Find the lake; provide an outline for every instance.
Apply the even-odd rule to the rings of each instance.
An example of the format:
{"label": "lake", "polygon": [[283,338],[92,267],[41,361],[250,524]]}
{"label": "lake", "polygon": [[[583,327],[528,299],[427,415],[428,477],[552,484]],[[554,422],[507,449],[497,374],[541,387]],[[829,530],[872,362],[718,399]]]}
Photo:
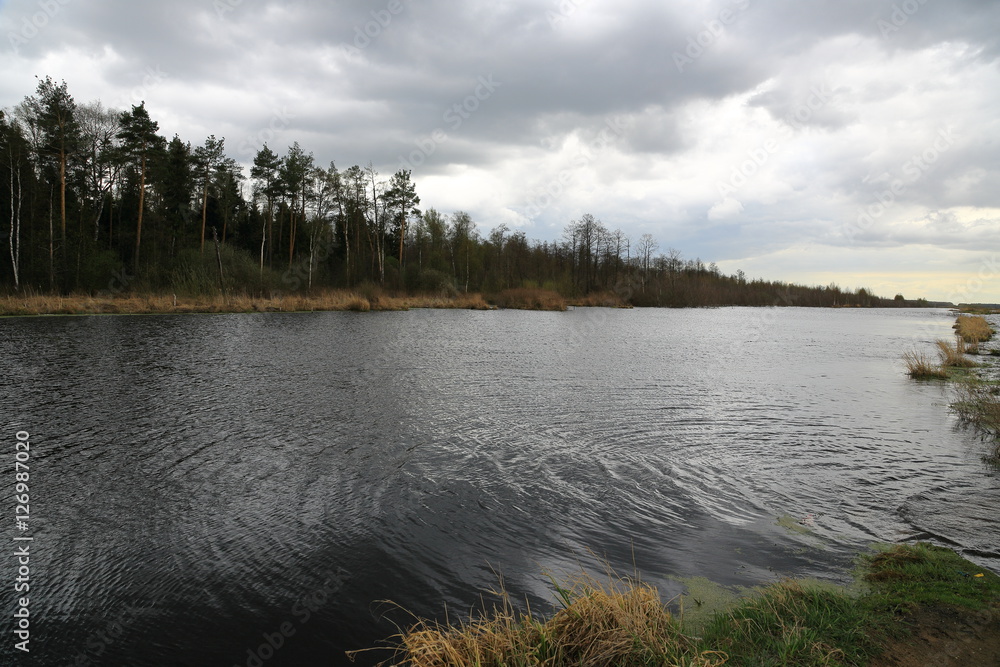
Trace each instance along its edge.
{"label": "lake", "polygon": [[[13,489],[16,433],[30,432],[30,530],[7,537],[31,536],[31,654],[16,652],[8,631],[0,650],[3,664],[72,665],[345,665],[344,650],[373,647],[417,616],[465,618],[501,575],[513,597],[543,609],[554,600],[546,572],[557,576],[607,561],[621,573],[637,571],[669,598],[683,590],[678,577],[704,576],[725,585],[751,585],[799,575],[846,582],[853,557],[871,543],[926,539],[955,547],[987,568],[1000,569],[1000,520],[994,511],[1000,476],[981,459],[987,446],[949,414],[950,388],[907,378],[900,355],[951,335],[952,314],[944,310],[721,309],[578,309],[563,313],[491,311],[13,318],[0,320],[5,485]],[[15,558],[3,559],[2,609],[15,609]],[[815,524],[809,534],[778,525],[781,518]],[[362,653],[355,664],[372,664],[391,655]]]}

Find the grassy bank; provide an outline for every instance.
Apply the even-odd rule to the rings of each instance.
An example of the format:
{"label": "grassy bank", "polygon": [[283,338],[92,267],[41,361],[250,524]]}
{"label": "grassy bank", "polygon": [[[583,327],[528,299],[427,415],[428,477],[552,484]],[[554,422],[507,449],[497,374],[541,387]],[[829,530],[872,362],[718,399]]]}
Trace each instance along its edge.
{"label": "grassy bank", "polygon": [[453,296],[429,295],[396,295],[371,289],[357,291],[335,290],[310,295],[296,294],[267,297],[240,295],[214,295],[188,296],[171,294],[104,296],[75,295],[63,296],[36,295],[7,296],[0,299],[0,316],[110,314],[197,313],[348,311],[389,311],[419,308],[490,309],[491,305],[479,294],[461,294]]}
{"label": "grassy bank", "polygon": [[925,544],[889,546],[859,559],[860,592],[812,583],[788,580],[757,589],[693,628],[682,613],[665,604],[654,587],[633,578],[612,576],[599,580],[585,574],[565,583],[552,582],[559,609],[546,619],[529,610],[520,612],[502,590],[491,612],[455,626],[421,620],[399,636],[397,653],[386,664],[416,667],[508,667],[533,665],[595,667],[614,665],[675,665],[684,667],[866,665],[878,660],[909,632],[911,620],[924,609],[985,610],[999,624],[1000,577],[978,568],[949,550]]}
{"label": "grassy bank", "polygon": [[[340,311],[389,311],[425,308],[470,309],[484,310],[498,308],[555,311],[566,311],[570,302],[553,290],[526,288],[512,289],[489,295],[477,293],[450,293],[412,294],[392,292],[368,284],[355,290],[330,290],[309,294],[279,294],[272,296],[255,296],[243,294],[188,295],[182,294],[61,295],[29,294],[0,296],[0,316],[113,314],[283,312]],[[573,300],[571,305],[624,308],[629,306],[614,293],[608,292]]]}

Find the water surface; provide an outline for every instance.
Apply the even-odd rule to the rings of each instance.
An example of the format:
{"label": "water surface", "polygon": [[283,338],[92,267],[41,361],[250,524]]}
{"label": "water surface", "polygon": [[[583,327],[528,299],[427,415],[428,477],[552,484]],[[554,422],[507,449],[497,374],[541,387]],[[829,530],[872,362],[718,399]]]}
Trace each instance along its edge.
{"label": "water surface", "polygon": [[[564,313],[444,311],[5,319],[0,322],[4,438],[11,453],[18,429],[32,434],[32,658],[16,664],[247,665],[256,653],[266,665],[343,664],[344,650],[370,647],[408,620],[387,598],[420,615],[465,616],[502,571],[508,590],[540,607],[552,599],[543,572],[565,573],[600,556],[625,573],[636,569],[670,597],[682,589],[671,577],[706,576],[724,584],[754,584],[785,576],[816,576],[844,582],[853,555],[873,541],[931,539],[957,547],[997,570],[1000,520],[983,509],[995,506],[1000,480],[981,458],[986,446],[947,414],[948,387],[908,380],[899,359],[903,350],[949,336],[953,315],[939,310],[707,309],[703,310],[581,309]],[[813,534],[789,532],[775,520],[813,514]],[[13,592],[4,585],[3,609],[14,608]],[[360,665],[387,658],[388,654],[362,654]],[[0,658],[13,656],[11,641],[3,642]]]}

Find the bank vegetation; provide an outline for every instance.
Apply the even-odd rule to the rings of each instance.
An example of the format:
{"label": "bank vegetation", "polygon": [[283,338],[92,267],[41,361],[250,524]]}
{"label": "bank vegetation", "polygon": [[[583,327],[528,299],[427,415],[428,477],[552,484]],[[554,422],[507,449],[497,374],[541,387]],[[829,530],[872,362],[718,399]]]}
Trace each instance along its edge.
{"label": "bank vegetation", "polygon": [[545,666],[604,667],[611,665],[665,665],[691,667],[733,667],[868,665],[885,657],[913,628],[911,621],[922,609],[947,608],[965,614],[987,609],[992,629],[1000,627],[996,604],[1000,596],[1000,577],[965,560],[952,551],[927,544],[886,546],[860,558],[860,589],[852,590],[816,583],[786,580],[757,589],[695,626],[687,622],[683,607],[662,600],[656,588],[635,578],[613,574],[598,579],[585,573],[565,582],[553,581],[556,611],[546,616],[516,603],[501,586],[493,607],[463,623],[446,624],[420,619],[395,638],[395,656],[382,664],[415,667],[486,667]]}

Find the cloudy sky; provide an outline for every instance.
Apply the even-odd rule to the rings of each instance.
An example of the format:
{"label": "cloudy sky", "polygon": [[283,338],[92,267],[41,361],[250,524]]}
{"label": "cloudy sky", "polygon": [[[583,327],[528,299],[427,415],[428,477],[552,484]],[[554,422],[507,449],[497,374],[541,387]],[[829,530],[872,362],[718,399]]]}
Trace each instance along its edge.
{"label": "cloudy sky", "polygon": [[664,252],[671,247],[732,272],[802,283],[868,287],[881,294],[969,302],[1000,302],[1000,6],[996,0],[518,0],[487,2],[392,0],[355,1],[177,0],[168,3],[115,0],[0,0],[0,107],[10,107],[35,90],[35,75],[64,79],[78,102],[96,100],[124,109],[143,100],[164,134],[200,144],[210,134],[225,137],[229,155],[247,164],[264,141],[281,154],[296,140],[322,164],[372,164],[384,175],[410,167],[424,208],[469,211],[484,232],[503,222],[535,239],[557,240],[566,224],[588,212],[634,239],[650,232]]}

